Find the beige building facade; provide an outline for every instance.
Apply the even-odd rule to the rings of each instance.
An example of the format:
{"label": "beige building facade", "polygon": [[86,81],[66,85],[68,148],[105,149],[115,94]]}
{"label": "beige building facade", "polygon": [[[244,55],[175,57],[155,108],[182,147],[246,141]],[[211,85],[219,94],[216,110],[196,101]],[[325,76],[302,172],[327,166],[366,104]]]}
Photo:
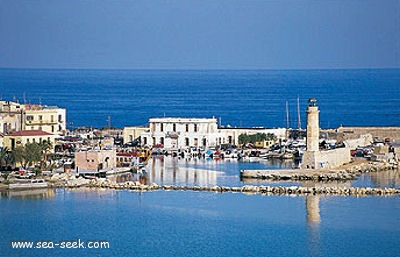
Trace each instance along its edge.
{"label": "beige building facade", "polygon": [[6,135],[4,135],[3,144],[3,146],[8,148],[9,150],[13,150],[17,147],[26,145],[28,143],[41,143],[44,141],[50,142],[54,150],[55,140],[56,135],[39,130],[23,130],[21,131],[16,131]]}
{"label": "beige building facade", "polygon": [[46,132],[59,135],[64,133],[66,129],[66,109],[55,107],[44,106],[36,105],[25,105],[25,110],[24,114],[23,125],[26,130],[42,130]]}
{"label": "beige building facade", "polygon": [[108,170],[116,168],[116,153],[115,148],[111,150],[95,150],[81,151],[75,152],[75,168],[78,172],[81,171],[93,171]]}
{"label": "beige building facade", "polygon": [[9,101],[0,101],[0,133],[6,134],[13,133],[11,132],[22,130],[24,107],[24,106],[18,103]]}
{"label": "beige building facade", "polygon": [[57,107],[27,104],[21,104],[16,102],[6,101],[0,101],[0,132],[6,135],[15,131],[28,130],[41,130],[53,134],[61,134],[65,132],[66,128],[66,109]]}
{"label": "beige building facade", "polygon": [[138,138],[140,138],[142,134],[149,131],[149,128],[147,127],[142,127],[131,126],[127,127],[124,127],[123,132],[122,130],[123,142],[126,143],[131,142]]}

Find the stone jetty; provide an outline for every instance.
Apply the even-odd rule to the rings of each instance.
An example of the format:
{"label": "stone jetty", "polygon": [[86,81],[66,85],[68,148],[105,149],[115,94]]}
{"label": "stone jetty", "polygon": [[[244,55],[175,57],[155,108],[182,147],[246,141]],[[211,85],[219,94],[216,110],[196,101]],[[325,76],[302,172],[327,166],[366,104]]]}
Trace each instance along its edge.
{"label": "stone jetty", "polygon": [[394,164],[381,162],[362,162],[360,163],[354,163],[335,170],[322,170],[302,169],[270,170],[241,170],[240,174],[242,178],[248,178],[264,180],[287,180],[302,181],[306,180],[319,181],[345,181],[354,179],[363,173],[376,172],[393,169],[396,167]]}
{"label": "stone jetty", "polygon": [[392,188],[363,188],[351,187],[329,186],[259,186],[247,185],[240,187],[218,186],[193,186],[171,185],[159,185],[155,183],[151,183],[150,185],[144,185],[136,181],[130,181],[121,183],[117,183],[103,178],[97,179],[87,180],[87,183],[83,184],[69,182],[63,184],[61,183],[53,184],[53,186],[71,188],[83,187],[94,188],[103,188],[120,190],[147,191],[165,190],[166,191],[202,191],[220,193],[230,192],[233,193],[258,194],[263,195],[285,195],[290,196],[323,195],[352,196],[393,196],[400,195],[400,189]]}
{"label": "stone jetty", "polygon": [[[54,174],[48,181],[49,187],[64,188],[79,188],[83,187],[90,188],[103,188],[119,190],[131,190],[140,192],[161,190],[168,191],[202,191],[220,193],[228,192],[249,194],[299,196],[316,195],[353,196],[359,197],[366,196],[400,196],[400,189],[394,188],[351,187],[349,183],[344,185],[336,184],[336,182],[328,183],[328,181],[348,181],[365,172],[376,172],[384,170],[392,169],[393,165],[386,163],[359,163],[344,167],[340,170],[330,171],[277,170],[263,171],[242,171],[242,176],[250,176],[250,178],[280,180],[297,180],[310,181],[300,186],[269,186],[261,185],[257,186],[251,185],[247,185],[239,187],[221,186],[206,186],[160,185],[152,183],[148,185],[142,184],[138,181],[130,181],[118,183],[106,178],[87,179],[80,177],[76,177],[72,173]],[[321,183],[314,183],[317,181]]]}

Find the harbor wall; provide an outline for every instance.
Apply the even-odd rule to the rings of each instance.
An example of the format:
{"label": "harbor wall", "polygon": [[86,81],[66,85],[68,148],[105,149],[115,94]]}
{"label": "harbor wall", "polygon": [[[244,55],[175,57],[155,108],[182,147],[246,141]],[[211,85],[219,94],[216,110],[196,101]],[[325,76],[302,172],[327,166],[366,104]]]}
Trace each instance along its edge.
{"label": "harbor wall", "polygon": [[330,150],[322,151],[308,151],[304,152],[302,159],[301,168],[304,169],[319,169],[340,167],[342,165],[351,162],[350,148],[344,147],[346,148],[339,148]]}
{"label": "harbor wall", "polygon": [[336,131],[338,134],[338,140],[340,140],[344,141],[350,139],[354,139],[358,138],[363,135],[367,134],[371,134],[374,139],[381,141],[385,141],[386,139],[390,142],[396,141],[400,141],[400,127],[339,127]]}

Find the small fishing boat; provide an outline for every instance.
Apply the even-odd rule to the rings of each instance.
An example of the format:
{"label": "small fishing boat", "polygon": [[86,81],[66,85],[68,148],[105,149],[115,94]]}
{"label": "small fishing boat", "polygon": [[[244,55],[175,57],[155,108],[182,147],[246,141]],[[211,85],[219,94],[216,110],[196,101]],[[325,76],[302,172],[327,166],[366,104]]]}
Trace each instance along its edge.
{"label": "small fishing boat", "polygon": [[26,189],[43,188],[47,188],[48,186],[47,182],[44,181],[46,180],[40,179],[33,179],[31,180],[26,180],[15,183],[9,185],[9,189]]}

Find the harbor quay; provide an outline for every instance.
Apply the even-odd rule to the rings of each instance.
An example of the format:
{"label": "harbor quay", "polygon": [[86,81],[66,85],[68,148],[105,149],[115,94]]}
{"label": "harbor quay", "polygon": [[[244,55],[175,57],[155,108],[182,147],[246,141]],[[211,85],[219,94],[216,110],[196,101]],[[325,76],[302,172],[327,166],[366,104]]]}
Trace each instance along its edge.
{"label": "harbor quay", "polygon": [[[268,128],[258,127],[250,128],[222,126],[216,118],[178,118],[174,117],[150,118],[148,127],[126,127],[122,129],[107,127],[100,129],[81,127],[70,130],[66,129],[65,109],[54,107],[45,107],[38,105],[24,105],[8,101],[1,101],[2,130],[0,145],[3,151],[1,165],[3,170],[0,184],[2,189],[8,189],[10,184],[26,184],[19,186],[28,188],[49,186],[74,187],[98,185],[93,182],[115,174],[130,172],[138,175],[136,181],[144,187],[149,187],[145,178],[149,160],[154,156],[169,156],[186,159],[190,158],[218,160],[237,160],[241,162],[259,162],[263,160],[275,159],[279,161],[289,160],[292,164],[290,168],[274,170],[247,169],[238,171],[241,179],[271,180],[282,181],[338,181],[355,180],[361,173],[383,171],[397,168],[400,154],[400,128],[395,127],[375,128],[360,128],[354,127],[322,130],[319,126],[319,110],[316,98],[310,98],[307,109],[307,130],[284,128]],[[15,159],[13,164],[8,158],[17,151],[32,145],[38,144],[42,159],[29,160],[25,158]],[[121,185],[110,183],[111,187]],[[358,162],[360,158],[365,161]]]}

